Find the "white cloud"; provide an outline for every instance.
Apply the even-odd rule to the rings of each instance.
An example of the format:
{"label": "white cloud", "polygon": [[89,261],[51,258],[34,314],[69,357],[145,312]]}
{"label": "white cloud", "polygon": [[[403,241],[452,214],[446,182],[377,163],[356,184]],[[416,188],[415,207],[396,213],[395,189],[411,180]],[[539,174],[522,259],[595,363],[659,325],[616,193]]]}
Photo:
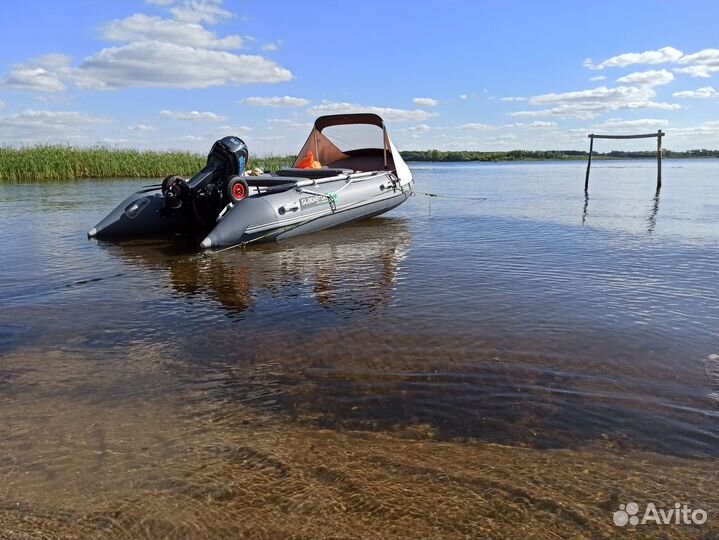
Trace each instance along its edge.
{"label": "white cloud", "polygon": [[67,70],[71,60],[69,56],[58,54],[48,54],[30,60],[26,63],[13,65],[7,77],[0,80],[0,86],[8,89],[44,92],[60,92],[65,90],[65,85],[60,79],[57,72]]}
{"label": "white cloud", "polygon": [[181,137],[180,136],[179,140],[189,142],[195,142],[202,141],[205,139],[201,136],[191,135],[185,135]]}
{"label": "white cloud", "polygon": [[109,89],[127,87],[163,87],[200,88],[228,84],[270,83],[286,81],[292,78],[291,72],[272,61],[261,56],[251,55],[237,55],[229,52],[201,49],[156,41],[130,43],[124,46],[107,48],[85,59],[73,75],[76,84],[82,88],[95,89]]}
{"label": "white cloud", "polygon": [[666,110],[677,110],[683,108],[677,104],[663,103],[652,101],[656,94],[655,90],[649,86],[636,87],[632,86],[622,86],[611,88],[603,86],[594,89],[559,93],[552,93],[535,96],[529,99],[529,103],[533,105],[550,105],[549,109],[511,112],[509,116],[523,118],[554,116],[562,118],[568,118],[591,119],[604,112],[626,109],[646,109],[650,108]]}
{"label": "white cloud", "polygon": [[137,142],[128,140],[130,139],[122,138],[109,137],[105,137],[98,140],[99,144],[114,145],[120,145],[127,144],[131,142]]}
{"label": "white cloud", "polygon": [[599,76],[594,76],[589,79],[590,81],[594,82],[606,80],[607,77],[603,75],[597,75]]}
{"label": "white cloud", "polygon": [[457,129],[469,130],[482,131],[482,130],[495,129],[496,126],[480,123],[469,123],[467,124],[460,125]]}
{"label": "white cloud", "polygon": [[672,63],[683,64],[687,67],[673,69],[676,73],[680,73],[699,78],[708,78],[719,71],[719,49],[709,48],[690,54],[684,54],[680,51],[672,47],[665,47],[655,51],[647,51],[640,53],[626,53],[608,59],[595,66],[591,59],[587,59],[582,63],[587,68],[596,70],[608,67],[625,67],[630,65]]}
{"label": "white cloud", "polygon": [[510,116],[518,118],[544,117],[551,116],[562,118],[591,119],[602,113],[622,109],[649,109],[672,110],[679,110],[683,108],[682,105],[659,102],[646,101],[642,102],[631,102],[623,104],[610,104],[612,105],[590,103],[582,104],[563,104],[547,109],[528,111],[520,111],[509,113]]}
{"label": "white cloud", "polygon": [[174,3],[176,1],[174,0],[145,0],[146,3],[151,5],[162,6],[168,6]]}
{"label": "white cloud", "polygon": [[207,112],[191,111],[187,112],[179,111],[162,110],[159,114],[167,118],[175,120],[183,120],[202,121],[219,122],[226,121],[228,117],[211,112]]}
{"label": "white cloud", "polygon": [[627,120],[617,119],[610,119],[603,123],[596,126],[596,128],[615,129],[644,128],[656,130],[662,127],[666,127],[669,125],[669,121],[665,119],[655,119],[646,118],[642,119]]}
{"label": "white cloud", "polygon": [[719,66],[719,49],[710,49],[705,49],[698,52],[682,56],[677,62],[681,64],[694,64],[714,66]]}
{"label": "white cloud", "polygon": [[509,96],[507,97],[502,97],[501,96],[500,101],[507,102],[522,102],[527,101],[528,98],[524,97]]}
{"label": "white cloud", "polygon": [[12,143],[31,141],[47,140],[51,137],[55,143],[83,134],[90,128],[111,122],[110,118],[93,116],[81,112],[67,111],[48,111],[28,109],[22,112],[0,117],[0,140]]}
{"label": "white cloud", "polygon": [[307,130],[313,127],[313,123],[309,122],[302,122],[292,119],[271,118],[266,121],[272,126],[268,129],[273,129],[277,126],[285,126],[289,128]]}
{"label": "white cloud", "polygon": [[529,125],[530,128],[548,128],[555,127],[558,125],[556,122],[550,121],[535,121],[530,124]]}
{"label": "white cloud", "polygon": [[4,108],[5,107],[5,103],[1,100],[0,101],[0,110]]}
{"label": "white cloud", "polygon": [[712,137],[714,138],[719,136],[719,121],[708,121],[694,127],[680,128],[672,128],[671,132],[672,136],[680,136],[684,137],[689,136],[702,136],[704,139],[693,144],[702,144],[707,142],[705,138]]}
{"label": "white cloud", "polygon": [[243,104],[261,107],[299,107],[308,105],[310,101],[306,99],[302,98],[287,96],[276,96],[274,97],[250,97],[240,100]]}
{"label": "white cloud", "polygon": [[680,98],[687,98],[702,99],[713,98],[719,96],[719,93],[712,87],[708,86],[693,90],[681,91],[673,93],[673,97]]}
{"label": "white cloud", "polygon": [[132,126],[128,126],[128,130],[138,132],[147,132],[154,131],[157,129],[153,126],[151,126],[144,124],[137,124]]}
{"label": "white cloud", "polygon": [[366,113],[372,113],[377,114],[387,121],[423,121],[437,114],[418,109],[410,110],[384,107],[368,106],[342,102],[323,101],[322,103],[308,109],[308,113],[314,116],[333,114]]}
{"label": "white cloud", "polygon": [[263,44],[261,47],[262,50],[268,52],[272,52],[277,51],[282,43],[281,39],[276,41],[277,42],[271,42]]}
{"label": "white cloud", "polygon": [[411,138],[419,138],[427,133],[431,130],[430,126],[425,124],[421,124],[416,126],[411,127],[400,130],[402,132],[408,133]]}
{"label": "white cloud", "polygon": [[52,93],[46,93],[34,96],[34,100],[46,103],[54,103],[52,104],[67,103],[72,101],[75,99],[74,96],[68,94]]}
{"label": "white cloud", "polygon": [[657,64],[675,62],[683,56],[682,52],[672,47],[665,47],[658,50],[653,50],[636,53],[631,52],[618,55],[605,60],[595,66],[590,59],[586,59],[582,65],[591,69],[603,69],[609,67],[624,67],[632,65],[645,64]]}
{"label": "white cloud", "polygon": [[623,86],[611,88],[604,86],[591,89],[579,91],[574,91],[559,93],[551,93],[535,96],[530,98],[529,102],[534,105],[557,105],[561,104],[594,102],[599,103],[634,102],[648,99],[655,96],[655,92],[651,89],[647,88],[627,87]]}
{"label": "white cloud", "polygon": [[196,23],[167,19],[140,14],[135,14],[124,19],[114,20],[104,26],[102,33],[103,38],[109,41],[123,42],[150,41],[159,41],[200,48],[213,49],[240,49],[243,45],[243,37],[236,35],[220,38],[213,32]]}
{"label": "white cloud", "polygon": [[658,86],[667,84],[674,80],[674,75],[668,71],[663,69],[661,70],[651,70],[639,72],[634,72],[619,78],[617,81],[622,84],[644,86]]}
{"label": "white cloud", "polygon": [[674,70],[675,72],[685,74],[697,78],[707,78],[711,77],[714,73],[719,71],[719,67],[715,66],[699,65],[693,65],[682,68],[675,68]]}
{"label": "white cloud", "polygon": [[428,107],[433,107],[438,105],[439,101],[435,99],[427,97],[416,97],[412,100],[415,105],[419,106]]}
{"label": "white cloud", "polygon": [[[293,79],[292,72],[271,60],[259,55],[240,55],[228,51],[242,47],[244,37],[237,35],[221,37],[203,27],[200,23],[213,23],[232,15],[222,8],[222,0],[183,0],[175,3],[170,10],[175,18],[170,19],[140,14],[112,21],[103,27],[101,34],[105,39],[125,44],[105,48],[87,57],[76,66],[72,66],[70,57],[59,54],[48,55],[13,67],[9,74],[0,81],[0,87],[23,90],[61,92],[69,81],[79,88],[93,90],[142,87],[206,88],[212,86],[283,82]],[[166,2],[155,2],[164,5],[171,5]]]}
{"label": "white cloud", "polygon": [[66,87],[58,78],[43,68],[22,68],[18,67],[10,71],[9,75],[0,81],[0,86],[6,88],[16,90],[24,90],[48,92],[55,92],[64,91]]}
{"label": "white cloud", "polygon": [[469,96],[466,94],[460,94],[459,97],[459,99],[464,101],[468,99]]}
{"label": "white cloud", "polygon": [[229,125],[224,125],[213,129],[212,134],[220,134],[223,136],[234,134],[235,135],[241,133],[245,134],[252,131],[251,127],[239,125],[235,126]]}
{"label": "white cloud", "polygon": [[184,0],[180,5],[170,9],[170,11],[177,20],[186,22],[215,24],[223,19],[229,18],[233,15],[228,11],[222,8],[222,0]]}
{"label": "white cloud", "polygon": [[104,124],[112,121],[109,118],[92,116],[82,112],[66,111],[41,111],[29,109],[22,112],[3,117],[0,121],[3,125],[7,126],[44,125],[49,127],[56,126],[62,127],[69,125],[91,125]]}

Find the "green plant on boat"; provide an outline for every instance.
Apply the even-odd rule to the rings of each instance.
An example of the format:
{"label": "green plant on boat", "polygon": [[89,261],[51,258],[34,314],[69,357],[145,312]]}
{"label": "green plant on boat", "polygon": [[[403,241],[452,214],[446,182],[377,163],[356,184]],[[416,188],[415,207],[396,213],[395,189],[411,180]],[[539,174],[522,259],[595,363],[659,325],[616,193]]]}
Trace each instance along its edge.
{"label": "green plant on boat", "polygon": [[[88,178],[160,178],[170,174],[175,174],[188,177],[199,171],[206,164],[206,156],[182,151],[157,151],[96,147],[85,148],[65,146],[34,146],[17,148],[0,147],[0,181],[21,182],[69,180]],[[294,156],[269,156],[251,159],[247,167],[258,167],[264,171],[271,171],[290,166],[294,160]]]}

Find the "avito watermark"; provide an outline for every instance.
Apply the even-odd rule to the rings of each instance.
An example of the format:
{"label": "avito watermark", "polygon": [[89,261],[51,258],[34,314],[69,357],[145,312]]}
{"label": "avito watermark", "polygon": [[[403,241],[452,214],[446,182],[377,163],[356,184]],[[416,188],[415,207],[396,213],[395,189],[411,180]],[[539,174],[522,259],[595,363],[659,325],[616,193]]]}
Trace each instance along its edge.
{"label": "avito watermark", "polygon": [[659,508],[653,503],[649,502],[640,518],[640,508],[638,504],[634,502],[619,505],[619,510],[613,513],[613,521],[615,525],[622,527],[629,525],[633,526],[650,524],[663,525],[702,525],[707,521],[708,517],[707,512],[702,509],[692,509],[687,504],[683,504],[678,502],[668,509],[663,508]]}

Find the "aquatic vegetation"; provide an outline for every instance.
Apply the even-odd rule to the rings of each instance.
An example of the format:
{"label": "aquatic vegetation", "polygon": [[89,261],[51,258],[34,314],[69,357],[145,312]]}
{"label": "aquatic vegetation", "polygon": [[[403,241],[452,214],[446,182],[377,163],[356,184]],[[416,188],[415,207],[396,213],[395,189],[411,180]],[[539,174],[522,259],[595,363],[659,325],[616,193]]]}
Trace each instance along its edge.
{"label": "aquatic vegetation", "polygon": [[[102,146],[86,148],[66,146],[33,146],[18,148],[0,147],[0,181],[22,182],[37,181],[53,181],[92,178],[159,178],[171,174],[190,176],[202,168],[206,162],[206,156],[183,151],[158,151],[112,148]],[[288,166],[294,161],[294,156],[269,156],[258,158],[251,158],[248,167],[258,167],[265,171],[269,171]]]}

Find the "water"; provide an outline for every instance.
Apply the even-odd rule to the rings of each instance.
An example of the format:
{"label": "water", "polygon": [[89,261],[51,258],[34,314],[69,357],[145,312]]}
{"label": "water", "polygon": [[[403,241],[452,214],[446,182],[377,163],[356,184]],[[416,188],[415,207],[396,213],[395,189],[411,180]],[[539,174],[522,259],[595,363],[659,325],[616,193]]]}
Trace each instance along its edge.
{"label": "water", "polygon": [[530,531],[557,537],[614,537],[611,513],[628,500],[666,505],[682,500],[711,512],[705,526],[662,528],[666,537],[709,537],[719,533],[717,488],[719,447],[718,168],[716,161],[664,161],[664,189],[656,195],[654,161],[600,162],[593,166],[589,197],[583,196],[583,163],[419,164],[413,167],[418,191],[487,200],[415,197],[384,217],[287,241],[203,256],[182,240],[143,240],[117,244],[88,241],[84,233],[126,195],[149,181],[117,180],[0,186],[3,279],[0,288],[0,531],[10,538],[42,537],[193,538],[250,536],[272,538],[404,538],[513,537]]}

